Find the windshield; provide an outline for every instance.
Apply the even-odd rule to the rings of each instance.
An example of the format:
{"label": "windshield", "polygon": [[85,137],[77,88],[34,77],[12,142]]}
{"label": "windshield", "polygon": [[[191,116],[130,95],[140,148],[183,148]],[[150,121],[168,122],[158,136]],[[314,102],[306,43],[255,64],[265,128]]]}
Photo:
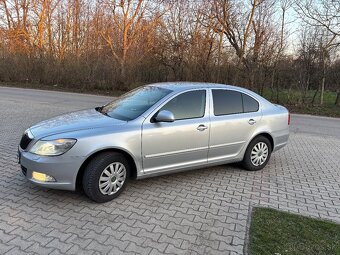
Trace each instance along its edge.
{"label": "windshield", "polygon": [[153,86],[146,86],[141,88],[134,90],[120,97],[116,100],[104,106],[100,110],[100,112],[111,117],[122,120],[127,121],[135,119],[147,110],[161,99],[167,95],[171,92],[171,90]]}

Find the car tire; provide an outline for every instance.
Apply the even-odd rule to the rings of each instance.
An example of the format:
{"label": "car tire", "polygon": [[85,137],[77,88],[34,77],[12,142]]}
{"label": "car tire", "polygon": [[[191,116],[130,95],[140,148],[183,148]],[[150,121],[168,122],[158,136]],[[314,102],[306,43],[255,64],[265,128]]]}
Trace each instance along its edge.
{"label": "car tire", "polygon": [[82,181],[83,190],[88,197],[95,202],[102,203],[110,201],[115,198],[118,197],[125,188],[129,179],[130,173],[130,168],[128,160],[121,154],[116,152],[103,152],[94,157],[89,163],[86,167],[84,173]]}
{"label": "car tire", "polygon": [[263,136],[257,136],[250,142],[246,150],[242,164],[245,169],[249,171],[257,171],[263,169],[267,164],[270,158],[272,150],[272,147],[270,142],[269,139]]}

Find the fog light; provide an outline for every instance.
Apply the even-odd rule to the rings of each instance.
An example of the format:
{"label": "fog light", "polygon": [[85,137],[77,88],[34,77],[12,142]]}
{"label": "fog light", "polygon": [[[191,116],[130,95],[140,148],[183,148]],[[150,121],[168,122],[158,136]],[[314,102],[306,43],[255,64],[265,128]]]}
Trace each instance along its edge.
{"label": "fog light", "polygon": [[56,180],[53,177],[46,174],[33,171],[32,174],[32,178],[37,181],[44,182],[53,182]]}

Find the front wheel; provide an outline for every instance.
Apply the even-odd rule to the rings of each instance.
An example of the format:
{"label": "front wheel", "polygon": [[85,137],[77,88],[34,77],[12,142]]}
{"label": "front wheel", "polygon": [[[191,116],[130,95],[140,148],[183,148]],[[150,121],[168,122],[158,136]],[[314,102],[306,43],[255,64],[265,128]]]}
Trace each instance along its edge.
{"label": "front wheel", "polygon": [[248,146],[244,156],[244,158],[242,163],[245,169],[251,171],[255,171],[263,169],[265,167],[269,160],[271,155],[272,147],[270,142],[267,137],[262,136],[258,136],[252,140]]}
{"label": "front wheel", "polygon": [[85,194],[91,199],[96,202],[101,203],[110,201],[115,198],[119,196],[122,191],[124,190],[126,185],[129,178],[130,169],[129,164],[125,157],[122,154],[114,152],[105,152],[98,155],[90,161],[85,170],[82,183]]}

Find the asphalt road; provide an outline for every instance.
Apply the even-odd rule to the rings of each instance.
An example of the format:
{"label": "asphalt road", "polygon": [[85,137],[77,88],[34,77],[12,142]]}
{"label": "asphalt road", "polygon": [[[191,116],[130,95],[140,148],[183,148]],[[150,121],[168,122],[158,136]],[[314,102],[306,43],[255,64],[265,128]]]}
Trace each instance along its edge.
{"label": "asphalt road", "polygon": [[296,114],[292,114],[290,131],[294,133],[304,133],[313,134],[321,136],[325,135],[326,136],[331,136],[335,137],[340,138],[340,118],[335,118],[323,117],[308,115]]}
{"label": "asphalt road", "polygon": [[292,115],[290,142],[286,147],[273,154],[268,165],[261,171],[253,172],[245,171],[234,165],[226,165],[130,182],[126,190],[114,201],[104,204],[95,204],[83,195],[72,192],[44,189],[30,184],[22,175],[16,160],[16,150],[23,131],[34,123],[66,112],[93,107],[109,102],[112,98],[108,97],[58,92],[0,87],[0,254],[215,254],[244,254],[250,211],[255,206],[269,207],[300,214],[340,222],[340,119],[301,115]]}

